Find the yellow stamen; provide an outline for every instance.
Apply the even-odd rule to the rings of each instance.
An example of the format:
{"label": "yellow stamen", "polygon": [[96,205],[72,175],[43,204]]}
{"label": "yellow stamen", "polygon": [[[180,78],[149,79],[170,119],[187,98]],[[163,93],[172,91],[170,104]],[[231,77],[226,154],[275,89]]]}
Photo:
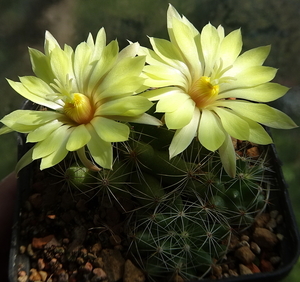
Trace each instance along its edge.
{"label": "yellow stamen", "polygon": [[210,78],[206,76],[202,76],[193,84],[189,92],[189,94],[195,103],[198,108],[204,108],[211,104],[213,102],[214,102],[219,92],[219,85],[215,85],[211,84],[210,79]]}
{"label": "yellow stamen", "polygon": [[79,93],[76,93],[72,95],[72,99],[69,101],[65,102],[64,109],[64,113],[70,118],[78,124],[86,124],[90,122],[94,115],[94,110],[92,106],[88,97],[84,95]]}

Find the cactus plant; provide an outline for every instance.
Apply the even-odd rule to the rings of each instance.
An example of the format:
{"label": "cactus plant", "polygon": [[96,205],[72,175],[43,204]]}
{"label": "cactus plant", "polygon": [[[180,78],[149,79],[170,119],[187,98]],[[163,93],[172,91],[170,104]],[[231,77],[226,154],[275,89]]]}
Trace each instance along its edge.
{"label": "cactus plant", "polygon": [[[153,281],[162,277],[171,277],[177,274],[186,280],[205,276],[216,261],[221,261],[226,253],[232,230],[241,230],[250,227],[256,216],[264,210],[267,204],[271,185],[269,181],[271,172],[268,167],[268,153],[263,146],[258,147],[254,144],[239,141],[236,147],[237,155],[237,172],[234,178],[228,176],[224,169],[218,152],[210,152],[201,145],[196,138],[184,152],[169,160],[167,146],[158,146],[167,142],[171,139],[174,132],[168,130],[168,134],[153,134],[153,128],[146,125],[131,126],[131,134],[134,138],[116,145],[114,149],[115,158],[113,164],[113,170],[103,169],[97,172],[88,170],[72,157],[59,166],[65,170],[64,175],[66,183],[82,193],[90,197],[98,196],[101,201],[111,201],[118,202],[121,207],[124,201],[129,201],[134,205],[131,210],[123,208],[123,212],[127,214],[125,227],[128,244],[128,255],[135,259],[135,263],[141,267]],[[249,148],[255,148],[261,151],[258,157],[252,157],[246,154]],[[167,128],[161,127],[158,131],[165,132]]]}
{"label": "cactus plant", "polygon": [[[148,274],[149,279],[160,277],[179,275],[185,280],[205,277],[214,262],[221,260],[226,253],[232,230],[247,229],[267,205],[270,190],[268,156],[263,146],[257,146],[253,143],[267,145],[273,141],[262,125],[286,129],[296,127],[295,123],[283,113],[262,103],[272,101],[284,95],[288,88],[269,82],[275,76],[276,70],[262,65],[269,52],[269,46],[257,48],[240,55],[242,44],[240,29],[225,36],[223,26],[216,28],[210,24],[206,25],[201,33],[170,5],[167,14],[167,22],[170,41],[150,37],[153,51],[133,42],[119,53],[117,40],[107,45],[104,28],[100,30],[95,40],[90,36],[74,50],[67,44],[63,50],[48,31],[45,40],[45,54],[30,48],[31,60],[36,77],[21,77],[19,82],[8,81],[19,94],[47,108],[42,111],[18,110],[4,117],[1,121],[5,126],[0,130],[0,134],[16,131],[27,134],[27,142],[37,143],[19,160],[17,172],[33,161],[39,159],[41,169],[54,167],[69,188],[89,197],[99,197],[103,205],[106,201],[117,202],[126,215],[124,227],[129,245],[128,253]],[[122,207],[125,200],[131,203],[132,209]],[[255,148],[259,151],[257,155],[251,155],[249,150]]]}
{"label": "cactus plant", "polygon": [[[132,182],[129,189],[133,198],[137,199],[137,211],[129,223],[131,229],[132,247],[131,251],[138,264],[142,266],[152,279],[178,274],[186,280],[198,277],[203,277],[208,272],[214,261],[221,260],[227,249],[226,243],[230,238],[231,230],[248,228],[253,222],[255,217],[264,210],[267,202],[270,188],[267,155],[261,154],[257,160],[246,156],[246,148],[249,143],[242,142],[243,147],[238,150],[240,156],[237,161],[237,174],[235,178],[229,177],[224,170],[218,153],[207,152],[195,138],[185,152],[170,160],[167,156],[167,148],[160,150],[151,146],[150,133],[143,127],[137,146],[142,152],[141,147],[146,148],[150,154],[135,154],[141,165],[141,171],[132,171],[131,178]],[[159,143],[159,138],[153,136],[154,144]]]}

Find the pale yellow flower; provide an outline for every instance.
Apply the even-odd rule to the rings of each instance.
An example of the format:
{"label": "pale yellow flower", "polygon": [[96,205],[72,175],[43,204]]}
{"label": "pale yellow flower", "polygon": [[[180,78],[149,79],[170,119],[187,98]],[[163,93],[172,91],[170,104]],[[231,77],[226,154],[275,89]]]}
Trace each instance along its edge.
{"label": "pale yellow flower", "polygon": [[[117,41],[113,41],[106,45],[106,35],[103,28],[98,32],[95,42],[90,34],[87,40],[78,45],[74,51],[68,44],[62,49],[50,33],[46,31],[45,46],[45,54],[35,49],[29,49],[33,70],[36,76],[30,76],[20,77],[20,82],[9,81],[12,88],[24,97],[39,105],[45,106],[48,111],[18,110],[7,115],[0,121],[6,126],[1,129],[1,134],[13,131],[27,133],[27,142],[36,143],[33,147],[19,162],[17,166],[17,171],[36,159],[41,159],[40,169],[44,169],[53,166],[65,158],[69,151],[75,151],[83,163],[88,167],[95,170],[99,169],[93,162],[104,168],[111,168],[113,156],[112,142],[118,142],[127,140],[129,135],[129,126],[122,122],[134,122],[160,125],[159,121],[145,113],[153,104],[145,97],[134,95],[142,85],[144,80],[140,75],[145,63],[145,56],[136,56],[139,47],[139,43],[132,43],[120,52]],[[85,153],[85,146],[89,151],[93,160],[88,159]]]}
{"label": "pale yellow flower", "polygon": [[162,39],[149,38],[153,49],[141,48],[140,54],[147,56],[146,60],[147,64],[144,69],[145,87],[157,88],[146,92],[142,95],[153,101],[158,100],[156,111],[166,113],[164,118],[167,128],[177,130],[169,148],[170,157],[177,155],[187,148],[196,135],[201,144],[210,151],[219,151],[224,167],[228,174],[234,176],[236,159],[231,137],[261,144],[268,144],[272,141],[262,125],[278,128],[292,128],[297,125],[285,114],[263,103],[272,101],[284,95],[288,89],[278,84],[269,82],[273,79],[276,73],[276,69],[262,65],[270,52],[270,46],[259,47],[240,54],[242,49],[242,39],[240,30],[236,30],[225,36],[223,26],[216,28],[210,24],[206,25],[200,33],[185,17],[181,17],[175,9],[170,4],[167,15],[167,24],[170,41]]}

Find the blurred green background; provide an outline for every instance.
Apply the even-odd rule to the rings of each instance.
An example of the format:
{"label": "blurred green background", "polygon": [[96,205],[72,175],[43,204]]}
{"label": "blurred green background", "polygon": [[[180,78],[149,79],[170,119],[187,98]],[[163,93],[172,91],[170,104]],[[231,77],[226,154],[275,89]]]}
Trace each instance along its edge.
{"label": "blurred green background", "polygon": [[[108,42],[117,38],[121,47],[127,46],[127,40],[138,41],[143,45],[149,47],[147,35],[167,38],[166,25],[166,11],[170,2],[180,13],[184,14],[200,31],[206,23],[210,22],[215,26],[221,24],[227,33],[241,27],[245,50],[264,45],[272,45],[271,53],[265,64],[279,69],[275,81],[285,85],[291,88],[287,95],[272,104],[291,116],[300,125],[300,0],[294,0],[46,0],[12,0],[0,2],[0,117],[20,107],[24,101],[22,97],[13,91],[8,85],[5,78],[17,80],[19,76],[32,75],[27,46],[43,51],[43,45],[45,30],[49,30],[62,45],[66,43],[73,46],[86,39],[90,31],[94,36],[101,27],[105,27]],[[286,130],[271,130],[280,159],[283,163],[283,170],[289,189],[298,224],[300,227],[300,191],[299,187],[300,179],[300,150],[297,145],[300,139],[300,129]],[[13,169],[17,159],[16,134],[0,135],[0,180]],[[299,281],[300,269],[299,262],[285,281],[294,282]]]}

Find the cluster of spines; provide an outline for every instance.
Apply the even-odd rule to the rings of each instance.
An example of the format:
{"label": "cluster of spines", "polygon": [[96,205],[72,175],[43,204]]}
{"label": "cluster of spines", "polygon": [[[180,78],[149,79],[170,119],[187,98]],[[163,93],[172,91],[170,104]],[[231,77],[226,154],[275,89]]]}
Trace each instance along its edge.
{"label": "cluster of spines", "polygon": [[254,160],[243,155],[237,159],[237,174],[236,178],[230,178],[224,171],[217,152],[211,152],[202,147],[196,139],[192,143],[182,154],[170,159],[167,151],[168,145],[173,136],[172,132],[163,128],[155,129],[155,138],[152,126],[137,126],[129,141],[120,144],[115,148],[117,156],[114,163],[113,170],[102,170],[96,173],[89,172],[81,166],[73,165],[66,169],[64,177],[71,186],[76,187],[83,193],[87,193],[92,190],[116,199],[123,197],[128,198],[135,203],[135,208],[132,213],[128,228],[133,247],[130,251],[151,277],[170,275],[177,273],[187,279],[200,276],[208,270],[213,260],[220,259],[226,252],[226,245],[223,245],[224,239],[230,235],[233,228],[246,228],[250,226],[256,216],[265,206],[267,201],[269,185],[266,175],[265,157]]}

